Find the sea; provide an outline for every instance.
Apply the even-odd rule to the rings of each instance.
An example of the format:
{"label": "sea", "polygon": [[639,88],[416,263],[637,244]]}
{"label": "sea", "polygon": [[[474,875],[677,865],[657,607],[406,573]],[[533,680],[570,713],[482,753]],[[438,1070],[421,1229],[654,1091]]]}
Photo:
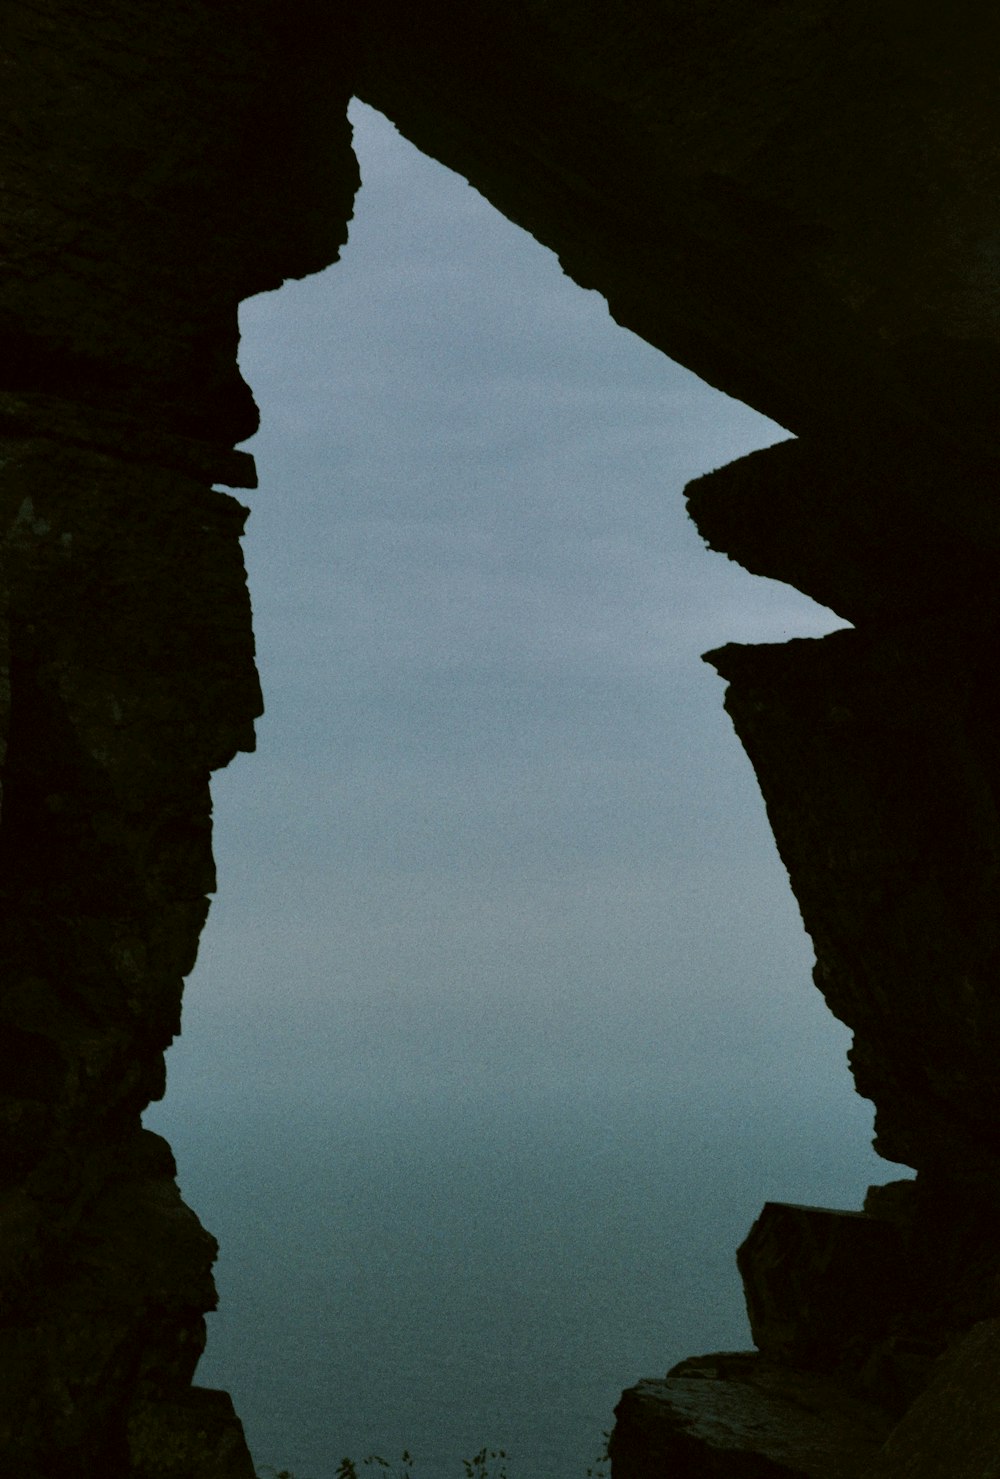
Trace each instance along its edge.
{"label": "sea", "polygon": [[734,1253],[766,1199],[857,1208],[867,1184],[890,1170],[869,1151],[870,1106],[848,1094],[824,1111],[804,1102],[763,1123],[750,1098],[718,1093],[671,1095],[668,1083],[566,1085],[514,1096],[486,1073],[482,1084],[455,1095],[427,1086],[359,1086],[319,1093],[300,1084],[248,1086],[245,1095],[191,1094],[152,1108],[145,1121],[173,1143],[183,1194],[222,1245],[217,1267],[220,1308],[209,1317],[209,1342],[196,1380],[231,1391],[261,1475],[288,1471],[300,1479],[333,1479],[346,1456],[372,1476],[390,1472],[362,1460],[376,1454],[404,1473],[401,1454],[411,1454],[413,1479],[459,1479],[485,1446],[490,1479],[580,1479],[597,1471],[621,1390],[691,1355],[751,1347]]}

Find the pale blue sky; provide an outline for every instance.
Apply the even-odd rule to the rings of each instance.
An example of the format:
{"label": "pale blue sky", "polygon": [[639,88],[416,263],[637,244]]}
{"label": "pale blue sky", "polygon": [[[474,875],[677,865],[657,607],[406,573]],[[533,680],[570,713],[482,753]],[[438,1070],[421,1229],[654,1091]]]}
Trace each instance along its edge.
{"label": "pale blue sky", "polygon": [[662,1085],[663,1094],[747,1095],[747,1113],[801,1113],[803,1099],[858,1119],[844,1062],[847,1039],[808,981],[811,957],[748,763],[722,709],[723,684],[699,656],[721,642],[820,634],[842,623],[787,587],[752,577],[704,547],[683,509],[686,480],[786,434],[779,427],[713,390],[611,321],[601,297],[569,283],[551,254],[501,217],[467,184],[416,153],[379,114],[352,107],[364,183],[341,264],[243,305],[241,365],[263,411],[253,449],[261,475],[245,540],[265,701],[256,756],[241,756],[214,784],[220,888],[185,1004],[185,1037],[169,1056],[171,1094],[194,1096],[296,1084],[305,1096],[386,1086],[422,1093],[473,1092],[485,1070],[518,1092],[582,1083]]}
{"label": "pale blue sky", "polygon": [[[168,1055],[168,1098],[147,1117],[179,1146],[181,1187],[224,1245],[208,1380],[232,1386],[264,1457],[313,1465],[331,1440],[400,1406],[352,1357],[352,1342],[384,1315],[379,1278],[359,1283],[353,1338],[331,1314],[336,1338],[302,1334],[342,1281],[339,1254],[299,1253],[290,1194],[266,1170],[303,1156],[303,1124],[329,1149],[300,1195],[325,1240],[316,1187],[338,1183],[337,1156],[359,1153],[344,1125],[384,1123],[388,1158],[409,1121],[501,1134],[511,1104],[600,1125],[634,1125],[638,1156],[657,1156],[642,1125],[706,1125],[679,1138],[693,1163],[704,1157],[705,1205],[691,1203],[693,1257],[717,1294],[725,1318],[671,1315],[670,1298],[701,1298],[688,1281],[658,1287],[659,1323],[628,1325],[648,1355],[607,1352],[600,1397],[586,1397],[599,1431],[622,1384],[658,1370],[672,1340],[712,1343],[740,1321],[732,1251],[764,1199],[860,1201],[866,1182],[893,1174],[869,1153],[871,1109],[854,1094],[845,1060],[848,1038],[810,983],[811,955],[750,767],[722,708],[723,684],[699,654],[722,643],[820,635],[842,623],[790,589],[751,576],[705,548],[683,510],[687,480],[786,435],[779,427],[711,389],[612,322],[602,299],[569,283],[552,255],[501,217],[468,185],[415,152],[382,117],[353,105],[363,185],[341,264],[243,305],[241,366],[263,412],[253,443],[260,476],[245,541],[265,704],[255,756],[241,756],[214,781],[219,888],[184,1004],[184,1034]],[[265,1249],[278,1248],[298,1293],[268,1283]],[[380,1164],[371,1169],[372,1218],[391,1181]],[[237,1148],[246,1136],[269,1135],[268,1157]],[[635,1226],[636,1247],[657,1246],[659,1225]],[[329,1383],[329,1397],[301,1379],[307,1366]],[[392,1378],[424,1405],[407,1367]]]}

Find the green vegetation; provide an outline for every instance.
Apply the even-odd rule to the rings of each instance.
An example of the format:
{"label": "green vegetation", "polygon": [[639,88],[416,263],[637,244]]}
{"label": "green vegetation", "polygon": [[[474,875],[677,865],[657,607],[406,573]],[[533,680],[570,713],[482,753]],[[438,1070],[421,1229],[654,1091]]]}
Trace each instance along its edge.
{"label": "green vegetation", "polygon": [[[360,1470],[374,1469],[381,1479],[419,1479],[415,1472],[415,1460],[408,1450],[404,1450],[396,1463],[389,1461],[379,1455],[371,1454],[358,1463],[346,1457],[341,1460],[336,1470],[336,1479],[365,1479]],[[485,1446],[470,1459],[462,1459],[461,1463],[464,1479],[508,1479],[506,1468],[507,1452],[502,1449],[489,1449]],[[586,1468],[584,1479],[609,1479],[610,1471],[607,1444],[610,1435],[605,1431],[603,1451],[593,1466]],[[278,1470],[268,1467],[259,1472],[258,1479],[297,1479],[288,1469]]]}
{"label": "green vegetation", "polygon": [[[489,1450],[484,1447],[471,1459],[461,1460],[466,1479],[507,1479],[505,1464],[506,1454],[504,1450]],[[384,1471],[384,1479],[414,1479],[412,1455],[404,1449],[397,1466],[377,1455],[370,1455],[362,1461],[362,1467],[374,1467]],[[336,1471],[336,1479],[359,1479],[358,1467],[350,1458],[343,1458]],[[496,1460],[500,1465],[499,1469],[490,1467]]]}
{"label": "green vegetation", "polygon": [[[336,1470],[336,1479],[362,1479],[360,1471],[366,1468],[371,1468],[381,1472],[381,1479],[415,1479],[413,1456],[406,1449],[395,1464],[376,1454],[369,1455],[358,1463],[347,1457],[341,1460]],[[506,1450],[490,1450],[484,1447],[473,1458],[461,1460],[465,1479],[508,1479],[505,1466]],[[291,1471],[284,1469],[278,1471],[268,1467],[259,1473],[258,1479],[297,1479]]]}

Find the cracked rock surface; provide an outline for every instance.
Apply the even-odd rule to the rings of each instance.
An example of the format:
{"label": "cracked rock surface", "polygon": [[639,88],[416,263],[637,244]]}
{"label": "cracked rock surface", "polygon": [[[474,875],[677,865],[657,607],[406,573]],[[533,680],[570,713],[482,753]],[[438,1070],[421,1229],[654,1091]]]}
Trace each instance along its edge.
{"label": "cracked rock surface", "polygon": [[8,0],[0,145],[0,1346],[0,1466],[23,1479],[250,1479],[251,1462],[227,1397],[191,1386],[209,1308],[214,1243],[178,1197],[169,1149],[139,1129],[142,1108],[163,1091],[163,1052],[179,1029],[181,994],[214,887],[209,774],[251,745],[261,703],[239,541],[246,510],[213,485],[254,486],[253,461],[233,448],[257,428],[257,410],[236,366],[238,302],[332,263],[344,242],[358,180],[345,106],[356,93],[555,252],[574,281],[604,293],[614,318],[707,380],[779,421],[796,439],[709,474],[688,490],[692,514],[713,549],[826,602],[855,626],[821,640],[713,653],[816,952],[815,983],[852,1033],[857,1088],[875,1102],[879,1152],[919,1172],[916,1186],[872,1189],[864,1217],[771,1207],[740,1257],[761,1355],[702,1358],[625,1395],[613,1444],[615,1479],[659,1475],[668,1438],[675,1474],[852,1479],[887,1421],[900,1423],[873,1476],[945,1474],[980,1479],[998,1295],[1000,791],[996,710],[1000,350],[1000,157],[995,126],[1000,21],[897,0],[623,0],[611,10],[588,0],[278,5],[277,0]]}

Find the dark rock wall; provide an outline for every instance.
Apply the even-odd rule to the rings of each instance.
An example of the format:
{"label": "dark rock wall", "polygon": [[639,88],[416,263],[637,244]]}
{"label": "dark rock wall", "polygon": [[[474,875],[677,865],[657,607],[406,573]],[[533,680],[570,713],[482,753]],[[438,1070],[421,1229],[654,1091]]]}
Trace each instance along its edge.
{"label": "dark rock wall", "polygon": [[976,1183],[994,1199],[1000,1189],[1000,1082],[995,1074],[1000,1012],[996,989],[1000,957],[1000,719],[992,696],[1000,639],[995,615],[977,601],[974,611],[876,628],[860,627],[823,640],[752,649],[724,648],[711,659],[732,685],[726,702],[754,763],[817,955],[816,980],[834,1012],[856,1031],[851,1060],[859,1089],[877,1105],[877,1150],[951,1184]]}
{"label": "dark rock wall", "polygon": [[[760,1356],[693,1361],[623,1404],[613,1446],[615,1473],[854,1475],[915,1398],[910,1429],[880,1458],[880,1476],[901,1472],[971,1371],[967,1430],[997,1353],[997,890],[1000,883],[995,704],[1000,255],[996,97],[1000,21],[991,14],[855,0],[628,0],[610,9],[587,0],[277,5],[274,0],[12,0],[5,10],[0,395],[0,937],[0,1453],[21,1479],[248,1476],[250,1461],[226,1397],[190,1387],[212,1301],[212,1241],[178,1197],[168,1148],[138,1128],[141,1109],[162,1090],[162,1052],[179,1029],[180,995],[213,889],[208,774],[251,744],[260,703],[239,541],[245,510],[212,485],[253,486],[252,462],[231,448],[256,428],[256,410],[235,363],[238,300],[336,260],[358,180],[344,110],[354,91],[556,252],[571,277],[604,293],[615,318],[719,387],[774,417],[800,438],[699,480],[690,491],[691,513],[712,546],[831,605],[857,628],[824,640],[712,654],[730,687],[726,704],[753,761],[817,956],[816,983],[855,1035],[855,1078],[877,1105],[879,1149],[921,1171],[917,1185],[873,1192],[863,1216],[769,1207],[739,1253]],[[957,1353],[932,1380],[933,1361],[951,1344]]]}
{"label": "dark rock wall", "polygon": [[146,1473],[129,1461],[125,1421],[136,1399],[151,1404],[188,1387],[204,1342],[204,1312],[214,1306],[214,1242],[179,1199],[169,1148],[138,1125],[141,1111],[164,1091],[164,1050],[179,1031],[182,981],[193,965],[214,882],[208,774],[253,744],[253,719],[261,710],[239,538],[247,511],[201,476],[148,459],[141,426],[115,421],[104,446],[83,445],[76,421],[51,398],[27,397],[7,407],[0,504],[6,702],[0,821],[0,1165],[3,1238],[0,1328],[0,1450],[20,1476]]}
{"label": "dark rock wall", "polygon": [[[689,491],[691,513],[709,543],[755,572],[790,582],[854,622],[856,631],[769,648],[726,647],[709,658],[728,681],[727,707],[758,774],[781,853],[817,951],[816,984],[855,1036],[851,1060],[859,1090],[876,1102],[878,1150],[920,1171],[920,1181],[851,1215],[771,1209],[740,1250],[755,1339],[767,1361],[825,1378],[896,1417],[928,1380],[936,1356],[966,1328],[997,1313],[998,1115],[998,730],[991,678],[998,657],[996,616],[1000,256],[995,78],[1000,57],[1000,20],[980,13],[968,24],[902,3],[630,4],[607,11],[579,0],[526,0],[488,12],[449,1],[414,10],[398,0],[374,0],[360,37],[361,96],[386,111],[418,146],[467,176],[498,207],[554,249],[572,278],[605,294],[614,317],[715,384],[779,420],[799,438],[701,478]],[[799,1470],[776,1439],[774,1392],[738,1441],[717,1425],[668,1421],[654,1440],[655,1412],[710,1410],[726,1383],[736,1383],[741,1411],[762,1399],[749,1367],[722,1365],[672,1376],[670,1393],[623,1408],[612,1448],[616,1473],[730,1473],[832,1472],[832,1452]],[[748,1431],[764,1435],[750,1458]]]}
{"label": "dark rock wall", "polygon": [[[5,163],[3,222],[6,269],[0,288],[0,342],[4,346],[2,388],[66,396],[77,405],[130,409],[143,423],[228,446],[256,430],[257,411],[235,364],[239,299],[328,265],[344,242],[357,176],[350,152],[341,45],[323,6],[281,7],[267,0],[175,0],[98,0],[84,7],[69,0],[11,0],[4,13],[5,72],[0,141]],[[208,473],[225,480],[219,465]]]}
{"label": "dark rock wall", "polygon": [[240,539],[247,510],[212,484],[254,485],[253,459],[231,449],[257,427],[256,406],[236,367],[238,300],[334,260],[345,234],[358,175],[349,142],[342,60],[329,34],[322,72],[306,62],[314,37],[269,6],[103,0],[88,6],[41,0],[4,7],[3,275],[0,279],[0,1201],[0,1473],[24,1479],[247,1479],[254,1471],[228,1397],[190,1387],[214,1294],[214,1241],[179,1197],[169,1147],[139,1126],[141,1111],[164,1090],[164,1050],[180,1030],[182,979],[192,969],[214,882],[209,774],[254,745],[253,719],[262,711]]}
{"label": "dark rock wall", "polygon": [[802,435],[813,431],[867,446],[916,435],[993,456],[997,452],[995,405],[1000,379],[995,198],[1000,172],[996,141],[995,74],[1000,21],[986,16],[967,26],[896,0],[874,7],[859,0],[699,0],[625,0],[610,13],[592,0],[523,0],[487,7],[442,0],[415,7],[402,0],[370,0],[360,24],[359,95],[386,112],[420,148],[467,176],[497,207],[555,250],[570,277],[603,293],[617,319],[707,379]]}

